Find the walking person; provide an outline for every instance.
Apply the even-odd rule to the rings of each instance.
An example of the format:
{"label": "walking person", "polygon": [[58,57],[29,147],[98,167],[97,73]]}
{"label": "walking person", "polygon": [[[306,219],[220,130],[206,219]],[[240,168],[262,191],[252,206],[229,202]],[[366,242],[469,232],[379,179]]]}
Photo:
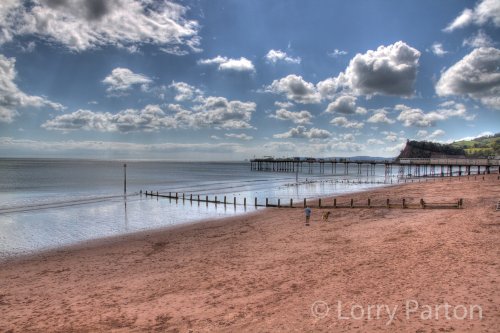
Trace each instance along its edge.
{"label": "walking person", "polygon": [[305,225],[308,226],[309,226],[310,217],[312,212],[311,208],[308,206],[307,206],[304,211],[305,213],[306,220]]}

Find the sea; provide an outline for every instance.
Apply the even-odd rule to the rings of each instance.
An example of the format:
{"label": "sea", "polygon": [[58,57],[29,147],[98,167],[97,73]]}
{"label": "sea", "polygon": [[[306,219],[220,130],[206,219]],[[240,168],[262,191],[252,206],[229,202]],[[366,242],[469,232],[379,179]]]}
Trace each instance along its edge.
{"label": "sea", "polygon": [[[0,260],[11,257],[107,237],[114,236],[248,213],[260,208],[253,205],[255,197],[260,205],[267,199],[271,203],[295,201],[360,191],[389,184],[392,180],[385,175],[383,166],[377,168],[375,174],[365,172],[346,175],[340,163],[335,170],[325,167],[324,173],[320,174],[319,169],[294,173],[251,171],[250,162],[196,162],[89,160],[67,159],[18,159],[0,158]],[[213,199],[216,195],[220,201],[226,196],[229,205],[219,205],[146,196],[145,191],[163,194],[174,193],[181,195]],[[245,197],[248,205],[242,205]],[[232,205],[236,197],[237,206]]]}

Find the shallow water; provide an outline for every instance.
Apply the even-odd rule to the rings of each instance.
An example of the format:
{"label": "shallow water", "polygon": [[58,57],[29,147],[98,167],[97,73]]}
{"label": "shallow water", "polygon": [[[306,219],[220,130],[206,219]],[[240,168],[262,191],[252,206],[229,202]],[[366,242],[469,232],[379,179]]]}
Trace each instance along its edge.
{"label": "shallow water", "polygon": [[[384,168],[378,169],[375,176],[344,175],[342,170],[336,170],[341,174],[300,174],[298,185],[294,173],[275,173],[250,171],[249,163],[193,163],[144,161],[127,163],[127,196],[123,196],[124,184],[123,162],[115,161],[16,159],[0,159],[0,257],[4,257],[67,245],[98,238],[175,225],[207,219],[240,214],[253,210],[254,197],[262,204],[267,197],[270,203],[276,203],[279,197],[284,205],[292,198],[296,201],[308,198],[358,191],[384,185]],[[211,197],[217,196],[220,201],[225,195],[229,204],[236,198],[238,205],[218,205],[147,197],[138,193],[142,191],[175,192]],[[353,180],[379,182],[378,184],[353,184]],[[247,207],[242,206],[243,198],[247,198]]]}

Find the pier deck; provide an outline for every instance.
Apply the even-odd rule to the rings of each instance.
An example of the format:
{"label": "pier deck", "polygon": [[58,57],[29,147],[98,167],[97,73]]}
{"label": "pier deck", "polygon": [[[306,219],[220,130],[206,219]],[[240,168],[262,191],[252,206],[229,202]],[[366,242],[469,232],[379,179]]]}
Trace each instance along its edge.
{"label": "pier deck", "polygon": [[355,168],[358,175],[363,174],[366,168],[366,175],[375,175],[376,166],[383,166],[385,171],[385,175],[393,175],[393,168],[397,168],[398,176],[443,176],[481,174],[500,173],[500,159],[479,159],[457,158],[407,158],[395,160],[353,160],[346,158],[332,159],[310,158],[257,158],[250,161],[252,171],[285,172],[305,172],[311,174],[316,170],[321,174],[326,174],[326,167],[331,167],[331,174],[337,174],[337,167],[341,165],[341,172],[346,175],[349,174],[349,168]]}

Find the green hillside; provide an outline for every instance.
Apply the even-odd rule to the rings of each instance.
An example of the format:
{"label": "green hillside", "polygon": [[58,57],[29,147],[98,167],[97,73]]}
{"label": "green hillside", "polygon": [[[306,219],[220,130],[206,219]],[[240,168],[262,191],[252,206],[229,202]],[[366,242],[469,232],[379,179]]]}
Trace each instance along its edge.
{"label": "green hillside", "polygon": [[453,142],[451,145],[455,147],[464,149],[467,157],[481,157],[496,156],[500,156],[500,133],[490,136],[485,136],[481,137],[471,140],[465,140]]}

